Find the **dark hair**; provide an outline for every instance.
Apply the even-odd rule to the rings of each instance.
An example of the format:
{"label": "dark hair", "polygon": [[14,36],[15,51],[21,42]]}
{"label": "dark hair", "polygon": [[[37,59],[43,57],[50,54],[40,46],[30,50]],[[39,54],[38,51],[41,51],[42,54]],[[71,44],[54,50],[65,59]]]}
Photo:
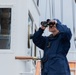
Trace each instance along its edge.
{"label": "dark hair", "polygon": [[48,19],[46,21],[48,22],[52,20]]}

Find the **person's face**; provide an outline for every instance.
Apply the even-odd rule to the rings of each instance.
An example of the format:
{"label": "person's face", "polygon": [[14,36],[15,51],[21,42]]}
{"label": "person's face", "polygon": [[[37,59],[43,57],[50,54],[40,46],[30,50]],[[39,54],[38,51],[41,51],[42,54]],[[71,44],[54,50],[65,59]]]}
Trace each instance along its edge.
{"label": "person's face", "polygon": [[55,21],[54,20],[50,21],[54,23],[52,25],[50,22],[49,28],[49,32],[53,32],[56,31],[56,23],[54,24]]}
{"label": "person's face", "polygon": [[55,32],[56,30],[56,25],[49,25],[49,32]]}

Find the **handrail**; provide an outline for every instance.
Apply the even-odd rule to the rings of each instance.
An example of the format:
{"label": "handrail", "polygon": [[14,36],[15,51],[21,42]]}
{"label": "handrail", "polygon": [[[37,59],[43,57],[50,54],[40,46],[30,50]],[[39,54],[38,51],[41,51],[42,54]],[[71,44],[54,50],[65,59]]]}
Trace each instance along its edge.
{"label": "handrail", "polygon": [[36,57],[26,56],[15,56],[15,59],[22,60],[28,60],[26,59],[33,60],[40,60],[40,59]]}
{"label": "handrail", "polygon": [[35,75],[40,75],[41,63],[40,59],[36,57],[26,56],[15,56],[15,59],[22,60],[40,60],[38,61],[37,61],[36,66],[36,70]]}
{"label": "handrail", "polygon": [[[15,56],[15,59],[22,60],[40,60],[40,59],[36,57],[26,56]],[[70,69],[73,73],[74,70],[74,75],[76,74],[76,68],[75,70],[76,65],[76,61],[69,61],[68,64],[69,62]],[[36,70],[35,75],[40,75],[41,67],[41,61],[37,61],[36,66]],[[72,66],[72,64],[73,64],[73,65]],[[73,69],[73,67],[74,67],[74,68]]]}

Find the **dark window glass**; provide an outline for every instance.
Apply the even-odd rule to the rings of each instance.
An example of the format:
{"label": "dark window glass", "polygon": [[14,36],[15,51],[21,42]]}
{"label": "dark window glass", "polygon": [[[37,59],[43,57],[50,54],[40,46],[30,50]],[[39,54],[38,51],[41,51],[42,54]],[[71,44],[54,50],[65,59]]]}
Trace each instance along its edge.
{"label": "dark window glass", "polygon": [[11,8],[0,8],[0,49],[10,49],[10,41],[11,35],[10,37],[10,32],[11,28],[10,30],[11,20]]}
{"label": "dark window glass", "polygon": [[37,6],[39,6],[39,0],[37,0]]}
{"label": "dark window glass", "polygon": [[[28,24],[29,30],[28,28],[29,34],[27,35],[33,34],[33,20],[30,15],[29,13],[28,20]],[[33,44],[32,39],[28,39],[31,40],[29,42],[29,47],[30,45],[29,49],[31,50],[30,53],[31,57],[32,56],[33,50]]]}

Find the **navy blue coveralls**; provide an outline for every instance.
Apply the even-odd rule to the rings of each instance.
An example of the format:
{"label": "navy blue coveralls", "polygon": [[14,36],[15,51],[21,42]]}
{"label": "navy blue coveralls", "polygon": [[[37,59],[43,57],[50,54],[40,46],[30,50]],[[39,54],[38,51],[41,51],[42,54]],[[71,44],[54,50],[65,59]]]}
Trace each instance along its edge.
{"label": "navy blue coveralls", "polygon": [[58,19],[57,22],[57,26],[56,24],[58,31],[59,29],[59,33],[56,35],[55,36],[51,35],[47,37],[43,36],[42,35],[44,30],[40,28],[39,29],[38,31],[34,33],[33,40],[34,44],[41,49],[44,50],[44,55],[42,59],[42,63],[43,67],[41,73],[41,75],[70,75],[70,71],[68,63],[66,56],[69,50],[70,46],[70,40],[72,35],[70,30],[67,26],[62,24]]}

